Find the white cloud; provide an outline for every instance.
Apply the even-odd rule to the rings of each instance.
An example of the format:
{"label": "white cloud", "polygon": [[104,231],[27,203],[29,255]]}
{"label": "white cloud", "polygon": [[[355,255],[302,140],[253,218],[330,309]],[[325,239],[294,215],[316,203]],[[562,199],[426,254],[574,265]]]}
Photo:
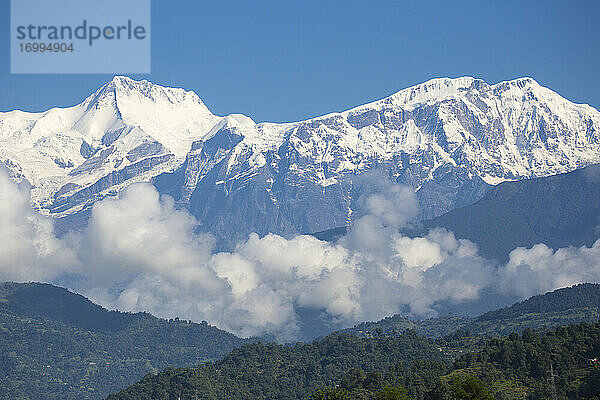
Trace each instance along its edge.
{"label": "white cloud", "polygon": [[584,281],[600,281],[600,241],[590,248],[571,248],[554,251],[543,245],[512,251],[508,264],[499,268],[478,255],[476,246],[469,241],[456,239],[453,233],[441,229],[433,230],[423,237],[410,238],[399,234],[398,228],[410,222],[417,213],[416,196],[411,190],[384,182],[378,177],[373,178],[378,193],[361,198],[362,216],[356,220],[346,236],[335,243],[327,243],[310,236],[298,236],[288,240],[272,233],[261,238],[253,233],[232,252],[213,253],[214,239],[208,234],[198,234],[196,220],[185,211],[177,210],[171,198],[160,196],[150,184],[134,184],[122,192],[119,199],[107,199],[95,204],[89,223],[82,233],[60,240],[53,235],[51,221],[33,211],[28,203],[29,190],[9,180],[6,174],[0,170],[0,276],[4,280],[35,280],[52,282],[64,272],[75,273],[81,276],[71,287],[107,307],[128,311],[148,311],[162,317],[179,317],[197,321],[206,320],[242,336],[272,334],[283,340],[293,340],[299,331],[298,307],[323,310],[332,320],[349,324],[364,320],[374,320],[396,313],[405,304],[415,316],[435,316],[436,303],[447,302],[455,304],[479,298],[481,291],[492,288],[523,297]]}
{"label": "white cloud", "polygon": [[600,240],[598,240],[590,247],[574,247],[562,248],[555,251],[544,244],[538,244],[529,249],[517,248],[510,253],[508,262],[500,271],[502,289],[506,292],[525,297],[572,285],[583,282],[600,282]]}
{"label": "white cloud", "polygon": [[68,272],[76,266],[75,260],[62,242],[55,238],[51,220],[42,216],[33,210],[29,204],[30,190],[26,183],[17,184],[10,180],[5,170],[0,167],[0,280],[7,281],[26,281],[30,280],[47,281],[55,278],[62,272]]}

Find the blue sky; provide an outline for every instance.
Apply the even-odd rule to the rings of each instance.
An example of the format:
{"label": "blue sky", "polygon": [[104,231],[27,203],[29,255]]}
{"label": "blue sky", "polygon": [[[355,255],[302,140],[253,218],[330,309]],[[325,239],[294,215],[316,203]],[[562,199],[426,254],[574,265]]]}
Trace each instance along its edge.
{"label": "blue sky", "polygon": [[[215,114],[243,113],[259,121],[291,121],[345,109],[386,96],[398,90],[435,77],[468,75],[482,78],[491,83],[529,75],[571,100],[600,108],[600,26],[597,22],[600,6],[598,1],[306,1],[157,1],[152,1],[152,74],[131,76],[161,84],[195,90]],[[0,111],[19,109],[38,111],[52,107],[75,105],[109,79],[111,75],[11,75],[9,55],[9,0],[0,0],[3,33],[0,37]]]}

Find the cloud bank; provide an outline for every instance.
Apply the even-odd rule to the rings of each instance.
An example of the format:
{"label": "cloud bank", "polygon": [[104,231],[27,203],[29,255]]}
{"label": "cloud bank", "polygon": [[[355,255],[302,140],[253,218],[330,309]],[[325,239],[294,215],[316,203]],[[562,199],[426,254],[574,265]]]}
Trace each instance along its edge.
{"label": "cloud bank", "polygon": [[42,216],[29,206],[30,189],[27,184],[18,184],[10,180],[7,172],[0,167],[0,281],[23,281],[27,280],[44,281],[51,280],[62,272],[67,272],[77,264],[76,260],[69,246],[65,246],[64,242],[55,238],[52,221]]}
{"label": "cloud bank", "polygon": [[506,265],[498,266],[478,255],[476,245],[442,229],[431,230],[425,237],[410,238],[399,233],[399,229],[415,217],[419,208],[413,190],[383,182],[377,183],[378,192],[360,199],[362,215],[355,220],[347,235],[335,243],[321,241],[311,236],[298,236],[288,239],[272,234],[261,237],[253,233],[232,252],[215,252],[213,236],[196,233],[197,223],[187,211],[175,209],[172,198],[159,195],[151,184],[132,184],[116,199],[107,199],[95,204],[87,227],[80,233],[59,239],[53,234],[51,220],[38,214],[29,205],[29,189],[10,180],[4,171],[0,173],[0,280],[55,282],[66,274],[73,278],[69,287],[107,307],[127,311],[147,311],[162,317],[179,317],[196,321],[204,320],[242,336],[271,334],[282,340],[293,340],[299,333],[299,308],[322,310],[332,321],[349,325],[364,320],[374,320],[402,311],[421,317],[436,316],[436,304],[443,302],[454,304],[478,299],[483,291],[492,290],[522,298],[584,281],[600,282],[600,240],[590,247],[553,250],[542,244],[529,249],[519,248],[512,251]]}

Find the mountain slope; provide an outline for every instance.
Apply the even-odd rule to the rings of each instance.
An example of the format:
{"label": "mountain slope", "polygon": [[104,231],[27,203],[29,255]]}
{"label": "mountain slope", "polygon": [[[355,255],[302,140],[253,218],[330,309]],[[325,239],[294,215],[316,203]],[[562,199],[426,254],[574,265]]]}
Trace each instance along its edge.
{"label": "mountain slope", "polygon": [[509,334],[513,332],[520,332],[526,329],[545,329],[584,322],[597,322],[600,318],[600,284],[585,283],[566,288],[559,289],[542,295],[535,296],[507,307],[485,313],[477,317],[471,318],[447,317],[416,321],[397,315],[374,322],[365,322],[345,330],[345,332],[363,337],[373,335],[379,332],[386,334],[393,332],[402,332],[408,329],[415,329],[418,333],[434,338],[453,334],[459,331],[467,331],[476,335],[496,336]]}
{"label": "mountain slope", "polygon": [[[410,236],[424,236],[431,229],[441,227],[453,232],[457,238],[468,239],[478,245],[480,254],[488,258],[500,261],[507,260],[510,252],[518,247],[530,247],[539,243],[543,243],[555,249],[572,246],[592,246],[600,235],[600,165],[593,165],[571,172],[547,177],[502,183],[489,190],[482,199],[471,205],[452,210],[440,216],[403,229],[403,234]],[[347,231],[345,227],[340,227],[313,234],[321,240],[334,241],[345,235]]]}
{"label": "mountain slope", "polygon": [[153,180],[159,190],[175,197],[179,204],[192,212],[206,229],[231,245],[253,231],[262,234],[270,232],[286,235],[315,232],[345,225],[360,211],[357,200],[373,189],[371,182],[356,177],[374,169],[393,181],[413,187],[420,200],[422,218],[430,218],[479,200],[491,186],[504,181],[554,175],[600,162],[600,113],[591,107],[572,103],[527,77],[491,85],[473,77],[435,79],[398,92],[386,98],[346,111],[293,123],[256,123],[242,115],[214,116],[195,94],[118,76],[79,105],[35,114],[16,111],[0,114],[0,159],[17,179],[27,179],[34,187],[32,193],[35,206],[59,218],[90,208],[94,201],[117,193],[131,182]]}
{"label": "mountain slope", "polygon": [[425,229],[443,227],[455,233],[457,237],[468,239],[478,244],[481,254],[487,257],[503,260],[515,247],[530,247],[538,243],[544,243],[554,249],[571,246],[591,246],[600,236],[600,166],[595,165],[569,173],[543,178],[502,183],[489,191],[484,198],[472,205],[453,210],[443,215],[423,223]]}
{"label": "mountain slope", "polygon": [[221,118],[212,115],[195,93],[151,84],[146,81],[137,82],[125,77],[116,77],[77,105],[69,108],[55,108],[42,113],[27,113],[19,111],[0,113],[0,159],[15,176],[26,179],[33,185],[32,200],[37,207],[58,215],[64,212],[73,212],[84,208],[98,196],[102,196],[120,189],[124,183],[131,181],[148,181],[154,176],[166,170],[170,170],[181,164],[193,141],[204,136]]}
{"label": "mountain slope", "polygon": [[306,399],[315,387],[327,385],[331,385],[338,381],[350,367],[357,366],[368,370],[379,369],[386,369],[397,363],[408,365],[420,359],[426,358],[431,363],[441,363],[447,359],[432,341],[410,332],[401,336],[376,339],[361,339],[348,335],[333,334],[319,341],[307,344],[302,343],[292,346],[286,346],[271,344],[253,344],[237,349],[221,360],[195,369],[185,368],[175,370],[170,369],[155,375],[148,375],[141,381],[115,395],[109,396],[109,399],[168,399],[172,398],[225,399]]}
{"label": "mountain slope", "polygon": [[218,358],[247,341],[204,323],[198,324],[175,320],[166,321],[144,313],[132,314],[106,310],[81,296],[51,285],[32,283],[25,284],[1,283],[0,288],[0,377],[0,398],[71,399],[97,399],[134,382],[149,372],[155,372],[169,366],[193,366],[207,360]]}
{"label": "mountain slope", "polygon": [[[515,334],[486,342],[479,351],[461,351],[454,355],[434,342],[425,340],[411,332],[396,336],[381,336],[374,338],[353,338],[348,335],[333,335],[312,344],[299,344],[289,347],[260,344],[248,345],[231,353],[221,361],[196,368],[168,369],[156,375],[147,375],[144,379],[114,395],[109,396],[109,400],[190,398],[199,399],[306,399],[317,389],[327,386],[345,389],[347,395],[313,397],[317,399],[329,398],[354,400],[380,398],[444,399],[448,398],[482,399],[494,398],[511,400],[552,398],[553,389],[560,399],[585,399],[600,390],[600,368],[592,359],[597,358],[600,351],[600,323],[587,324],[583,323],[538,334],[527,329],[522,335]],[[452,396],[447,384],[464,375],[479,376],[495,397],[470,396],[464,391],[459,396]],[[410,397],[398,395],[378,396],[387,385],[407,387]],[[550,382],[550,374],[554,375],[554,388]]]}
{"label": "mountain slope", "polygon": [[[598,112],[589,107],[574,105],[528,78],[491,86],[471,78],[454,79],[438,79],[402,91],[385,99],[352,110],[279,127],[268,124],[256,125],[257,134],[250,135],[244,130],[222,131],[221,135],[229,135],[231,143],[239,141],[232,149],[221,147],[221,154],[229,154],[207,173],[201,172],[189,201],[190,210],[218,236],[242,238],[252,229],[260,234],[271,232],[286,234],[315,232],[347,224],[358,211],[358,197],[374,189],[355,176],[376,169],[395,182],[411,186],[417,191],[423,217],[436,216],[454,208],[470,204],[482,197],[490,185],[506,180],[550,175],[578,168],[599,158]],[[266,149],[254,139],[274,130],[280,132]],[[187,161],[202,164],[206,158],[189,156]]]}

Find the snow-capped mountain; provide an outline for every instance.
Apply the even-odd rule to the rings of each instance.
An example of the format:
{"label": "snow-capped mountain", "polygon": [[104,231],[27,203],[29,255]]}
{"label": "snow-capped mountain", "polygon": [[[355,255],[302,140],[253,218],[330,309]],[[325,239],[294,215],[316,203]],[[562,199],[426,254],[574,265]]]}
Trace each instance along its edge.
{"label": "snow-capped mountain", "polygon": [[78,212],[104,196],[113,194],[134,181],[153,181],[159,190],[175,197],[179,204],[190,209],[205,228],[230,241],[245,237],[248,232],[289,234],[315,232],[347,224],[357,207],[359,197],[370,190],[369,181],[355,177],[377,168],[396,182],[412,186],[418,193],[423,217],[431,217],[479,200],[489,187],[503,181],[545,176],[571,171],[600,161],[600,112],[587,105],[574,104],[528,77],[491,85],[473,77],[434,79],[396,93],[384,99],[346,111],[293,123],[258,123],[243,115],[214,116],[194,93],[117,76],[78,106],[33,114],[19,111],[0,113],[0,160],[19,178],[27,179],[33,186],[32,201],[39,209],[58,217]]}
{"label": "snow-capped mountain", "polygon": [[[0,159],[17,175],[26,179],[33,185],[32,200],[39,208],[58,214],[76,211],[107,190],[116,190],[130,180],[149,180],[158,174],[175,168],[182,163],[193,141],[203,137],[221,119],[210,112],[195,93],[179,89],[165,88],[145,81],[137,82],[125,77],[116,77],[78,105],[68,108],[55,108],[43,113],[27,113],[19,111],[0,113]],[[85,196],[77,195],[84,192]]]}

